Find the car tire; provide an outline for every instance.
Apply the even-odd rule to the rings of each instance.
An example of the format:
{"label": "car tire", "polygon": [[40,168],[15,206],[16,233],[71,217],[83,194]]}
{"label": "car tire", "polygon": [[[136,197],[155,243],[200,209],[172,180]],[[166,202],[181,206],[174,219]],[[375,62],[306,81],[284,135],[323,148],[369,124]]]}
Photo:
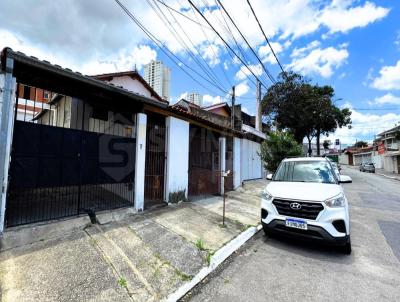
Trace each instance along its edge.
{"label": "car tire", "polygon": [[351,242],[349,237],[348,243],[347,241],[345,245],[341,247],[341,252],[346,255],[350,255],[352,251]]}
{"label": "car tire", "polygon": [[271,232],[264,227],[263,229],[265,236],[270,237],[272,237]]}

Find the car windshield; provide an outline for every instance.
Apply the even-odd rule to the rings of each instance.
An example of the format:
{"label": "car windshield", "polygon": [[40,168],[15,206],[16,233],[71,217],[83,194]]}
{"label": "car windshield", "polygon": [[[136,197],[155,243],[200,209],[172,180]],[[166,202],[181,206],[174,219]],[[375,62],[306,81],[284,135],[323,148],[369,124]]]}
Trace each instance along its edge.
{"label": "car windshield", "polygon": [[281,163],[277,171],[274,176],[273,181],[299,182],[326,183],[336,183],[335,176],[333,175],[331,167],[328,162],[320,161],[287,161]]}

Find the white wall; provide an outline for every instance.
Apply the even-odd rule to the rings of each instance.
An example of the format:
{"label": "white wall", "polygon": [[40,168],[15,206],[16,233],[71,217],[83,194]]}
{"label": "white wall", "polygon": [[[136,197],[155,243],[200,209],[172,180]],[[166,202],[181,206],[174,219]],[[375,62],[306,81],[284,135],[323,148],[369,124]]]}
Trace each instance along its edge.
{"label": "white wall", "polygon": [[146,142],[147,115],[142,113],[137,113],[136,128],[137,126],[136,137],[135,172],[135,190],[134,192],[135,196],[134,200],[135,204],[135,209],[139,211],[144,210],[144,191],[145,169]]}
{"label": "white wall", "polygon": [[166,176],[165,187],[166,193],[165,195],[168,202],[169,193],[185,190],[187,198],[188,190],[188,175],[189,153],[189,123],[185,121],[172,117],[166,117],[167,135],[167,142],[166,146],[167,150]]}
{"label": "white wall", "polygon": [[348,165],[349,163],[349,158],[347,154],[343,154],[339,155],[339,164],[341,164]]}
{"label": "white wall", "polygon": [[238,138],[234,137],[233,140],[233,169],[234,177],[233,184],[235,189],[241,185],[241,140]]}
{"label": "white wall", "polygon": [[383,159],[381,155],[374,155],[373,154],[372,159],[373,164],[374,162],[375,168],[382,169],[383,167]]}
{"label": "white wall", "polygon": [[241,139],[241,180],[256,179],[262,177],[262,162],[260,156],[257,154],[260,150],[260,144],[246,139]]}
{"label": "white wall", "polygon": [[134,79],[129,76],[122,76],[120,77],[115,77],[108,83],[111,83],[117,86],[121,86],[126,89],[133,92],[140,94],[153,99],[157,100],[155,97],[151,96],[151,94],[149,90],[140,82],[138,80]]}

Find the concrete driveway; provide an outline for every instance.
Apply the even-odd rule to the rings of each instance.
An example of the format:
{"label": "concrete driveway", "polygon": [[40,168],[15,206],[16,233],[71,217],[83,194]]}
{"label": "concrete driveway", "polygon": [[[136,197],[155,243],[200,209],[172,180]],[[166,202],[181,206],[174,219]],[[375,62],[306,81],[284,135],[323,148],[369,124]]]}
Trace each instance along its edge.
{"label": "concrete driveway", "polygon": [[[251,226],[259,223],[259,213],[260,191],[265,185],[265,181],[254,181],[246,184],[245,188],[229,194],[226,203],[226,225],[222,227],[222,198],[218,197],[168,206],[154,211],[125,215],[124,210],[104,214],[98,218],[106,223],[91,225],[87,216],[43,225],[29,226],[7,231],[1,241],[0,264],[0,301],[157,301],[167,297],[195,276],[200,270],[208,265],[213,253]],[[125,219],[109,219],[118,216]]]}
{"label": "concrete driveway", "polygon": [[206,282],[184,298],[185,301],[344,301],[400,301],[400,182],[377,175],[364,173],[345,167],[343,173],[353,177],[353,184],[345,184],[345,191],[350,203],[351,229],[353,252],[350,256],[343,255],[334,249],[295,241],[276,238],[268,238],[261,232],[245,245],[216,272],[208,277]]}

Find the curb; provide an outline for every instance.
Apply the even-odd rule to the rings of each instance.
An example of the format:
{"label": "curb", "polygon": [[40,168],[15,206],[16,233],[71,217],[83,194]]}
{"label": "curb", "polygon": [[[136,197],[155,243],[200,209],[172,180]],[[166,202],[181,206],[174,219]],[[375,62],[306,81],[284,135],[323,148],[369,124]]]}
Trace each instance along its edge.
{"label": "curb", "polygon": [[222,263],[245,243],[262,229],[261,224],[256,227],[252,227],[243,232],[233,239],[228,243],[220,249],[213,255],[209,266],[202,269],[200,271],[197,275],[193,277],[191,281],[183,285],[165,299],[162,301],[170,302],[177,301],[185,295],[218,267]]}
{"label": "curb", "polygon": [[376,174],[387,178],[395,180],[400,181],[400,178],[399,177],[391,176],[386,175],[381,173],[376,172]]}

